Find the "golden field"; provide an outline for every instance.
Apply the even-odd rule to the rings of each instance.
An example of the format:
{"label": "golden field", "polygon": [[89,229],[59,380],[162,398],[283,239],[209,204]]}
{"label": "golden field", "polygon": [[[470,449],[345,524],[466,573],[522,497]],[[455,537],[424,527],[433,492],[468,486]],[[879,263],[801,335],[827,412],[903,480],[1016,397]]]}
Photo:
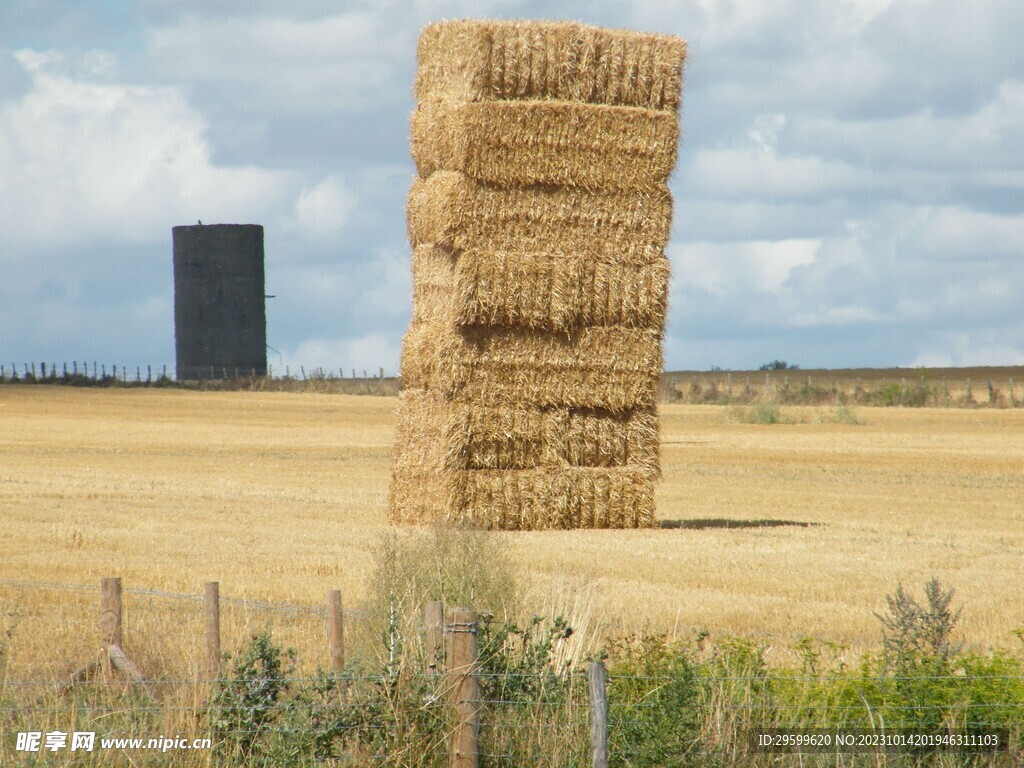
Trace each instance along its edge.
{"label": "golden field", "polygon": [[[650,630],[688,637],[694,629],[762,638],[780,658],[803,635],[838,643],[856,652],[877,647],[884,597],[901,582],[919,596],[924,582],[933,575],[957,590],[956,603],[963,603],[962,636],[977,648],[1018,646],[1024,611],[1024,409],[856,409],[857,424],[839,422],[830,408],[782,407],[782,424],[748,424],[743,411],[721,406],[662,405],[662,480],[657,497],[662,529],[638,531],[570,531],[495,533],[521,568],[526,607],[537,611],[575,604],[589,627],[612,633]],[[8,670],[64,673],[97,644],[96,593],[14,586],[12,580],[97,585],[102,576],[121,575],[126,587],[200,593],[204,581],[219,580],[222,595],[320,606],[326,589],[341,588],[347,605],[358,606],[383,532],[396,398],[318,394],[11,386],[0,386],[0,630],[10,628]],[[126,645],[140,647],[141,663],[195,662],[202,636],[199,607],[127,595]],[[226,617],[226,636],[264,620],[249,611]],[[295,631],[297,642],[319,643],[323,628],[316,618]],[[179,641],[164,647],[158,634],[195,637],[194,647]]]}

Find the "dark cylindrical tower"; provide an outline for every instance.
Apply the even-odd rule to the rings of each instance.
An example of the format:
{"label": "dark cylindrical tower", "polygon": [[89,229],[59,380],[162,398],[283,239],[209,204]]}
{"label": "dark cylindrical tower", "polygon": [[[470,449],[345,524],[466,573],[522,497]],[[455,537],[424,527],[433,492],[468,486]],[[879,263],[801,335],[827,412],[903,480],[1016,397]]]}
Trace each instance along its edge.
{"label": "dark cylindrical tower", "polygon": [[198,225],[172,227],[175,299],[176,375],[179,380],[230,377],[236,375],[266,375],[266,330],[263,226],[246,224]]}

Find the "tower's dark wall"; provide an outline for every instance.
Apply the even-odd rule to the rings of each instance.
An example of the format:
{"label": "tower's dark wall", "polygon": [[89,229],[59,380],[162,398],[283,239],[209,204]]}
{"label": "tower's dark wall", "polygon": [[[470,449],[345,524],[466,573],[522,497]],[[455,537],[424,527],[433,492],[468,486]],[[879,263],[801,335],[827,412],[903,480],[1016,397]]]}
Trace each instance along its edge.
{"label": "tower's dark wall", "polygon": [[266,375],[266,337],[264,243],[263,227],[259,225],[218,224],[211,225],[178,226],[172,228],[175,299],[176,366],[178,380],[214,378],[249,374]]}

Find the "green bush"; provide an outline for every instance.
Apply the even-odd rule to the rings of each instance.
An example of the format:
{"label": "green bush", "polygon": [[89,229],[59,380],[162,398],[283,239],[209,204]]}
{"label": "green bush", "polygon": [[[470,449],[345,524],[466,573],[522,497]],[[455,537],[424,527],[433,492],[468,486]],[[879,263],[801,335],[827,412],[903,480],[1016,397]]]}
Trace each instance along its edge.
{"label": "green bush", "polygon": [[294,671],[295,650],[281,648],[273,643],[269,630],[254,636],[234,664],[232,676],[223,676],[216,682],[208,709],[209,721],[220,752],[231,758],[240,758],[248,764],[254,764],[267,752],[273,731],[280,718],[279,701],[290,689],[289,675]]}
{"label": "green bush", "polygon": [[699,701],[701,688],[696,667],[681,644],[670,642],[663,636],[643,636],[637,640],[613,644],[609,649],[608,700],[610,765],[657,768],[675,766],[707,765],[706,756],[701,755]]}
{"label": "green bush", "polygon": [[783,418],[779,407],[770,403],[757,403],[746,408],[737,408],[733,410],[733,417],[737,422],[752,424],[777,424],[783,422]]}
{"label": "green bush", "polygon": [[929,397],[932,393],[922,379],[915,384],[910,386],[895,382],[888,384],[865,395],[866,402],[871,405],[887,407],[899,406],[912,407],[923,407],[927,404]]}

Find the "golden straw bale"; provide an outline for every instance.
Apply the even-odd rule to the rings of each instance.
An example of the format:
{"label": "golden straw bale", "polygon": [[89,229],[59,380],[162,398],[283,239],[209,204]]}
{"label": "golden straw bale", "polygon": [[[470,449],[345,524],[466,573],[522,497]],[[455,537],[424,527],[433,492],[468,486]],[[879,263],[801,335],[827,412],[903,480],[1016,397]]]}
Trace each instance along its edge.
{"label": "golden straw bale", "polygon": [[421,524],[443,521],[485,529],[528,530],[594,528],[646,528],[656,526],[654,491],[655,478],[643,470],[631,468],[576,468],[523,470],[427,471],[418,467],[396,465],[392,478],[389,515],[394,523]]}
{"label": "golden straw bale", "polygon": [[455,295],[455,281],[457,257],[454,252],[440,246],[423,245],[413,250],[412,265],[412,323],[435,322],[452,314],[451,308]]}
{"label": "golden straw bale", "polygon": [[665,184],[676,162],[679,133],[678,118],[670,112],[613,106],[544,101],[505,101],[472,103],[434,102],[423,104],[412,114],[412,154],[422,178],[440,170],[459,171],[474,179],[499,186],[560,185],[591,190],[629,190]]}
{"label": "golden straw bale", "polygon": [[469,101],[516,99],[549,99],[675,110],[679,108],[686,43],[674,36],[597,28],[569,22],[531,22],[461,20],[431,24],[424,29],[419,39],[415,95],[420,102],[441,97]]}
{"label": "golden straw bale", "polygon": [[542,187],[508,189],[477,183],[457,172],[438,172],[425,179],[416,179],[410,189],[408,203],[409,237],[414,247],[423,244],[435,244],[458,250],[479,249],[514,252],[540,252],[553,251],[572,253],[610,263],[648,264],[663,251],[668,241],[672,214],[672,198],[667,188],[663,186],[632,193],[595,193],[574,189]]}
{"label": "golden straw bale", "polygon": [[592,409],[540,408],[518,403],[491,406],[447,399],[430,390],[408,389],[400,394],[397,416],[401,438],[398,442],[404,463],[449,470],[512,469],[631,466],[658,475],[658,423],[655,408],[644,408],[618,414]]}
{"label": "golden straw bale", "polygon": [[602,409],[615,412],[654,406],[662,367],[660,330],[607,326],[584,327],[570,332],[554,332],[504,327],[475,327],[459,329],[446,322],[412,324],[404,339],[401,366],[404,387],[432,388],[442,395],[489,404],[522,402],[541,407],[558,406]]}
{"label": "golden straw bale", "polygon": [[664,254],[652,255],[651,263],[620,265],[597,260],[578,253],[469,250],[454,252],[440,246],[422,245],[413,250],[413,322],[434,322],[450,312],[456,325],[517,326],[550,330],[566,330],[583,325],[618,325],[647,328],[663,328],[666,314],[670,265]]}
{"label": "golden straw bale", "polygon": [[428,467],[435,470],[476,469],[511,469],[534,468],[552,457],[546,454],[544,429],[545,415],[542,410],[518,404],[508,404],[499,408],[450,401],[429,390],[419,389],[406,389],[400,394],[397,412],[396,461],[418,467]]}
{"label": "golden straw bale", "polygon": [[656,408],[645,407],[623,413],[612,413],[587,409],[554,409],[549,411],[545,426],[545,449],[562,464],[575,467],[631,467],[643,469],[652,476],[660,478],[659,449],[659,426]]}

